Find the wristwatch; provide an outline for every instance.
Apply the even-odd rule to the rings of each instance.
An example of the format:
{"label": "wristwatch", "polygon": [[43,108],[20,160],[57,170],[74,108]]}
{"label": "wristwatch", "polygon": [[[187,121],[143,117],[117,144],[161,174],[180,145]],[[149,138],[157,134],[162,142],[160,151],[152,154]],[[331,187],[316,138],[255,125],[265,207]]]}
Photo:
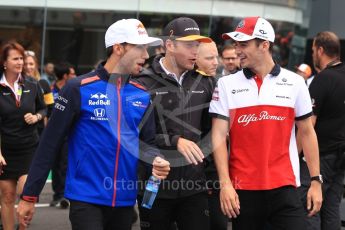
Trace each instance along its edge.
{"label": "wristwatch", "polygon": [[314,176],[310,178],[312,182],[313,181],[315,181],[313,180],[320,182],[318,183],[323,184],[323,179],[322,175],[316,175],[318,176]]}

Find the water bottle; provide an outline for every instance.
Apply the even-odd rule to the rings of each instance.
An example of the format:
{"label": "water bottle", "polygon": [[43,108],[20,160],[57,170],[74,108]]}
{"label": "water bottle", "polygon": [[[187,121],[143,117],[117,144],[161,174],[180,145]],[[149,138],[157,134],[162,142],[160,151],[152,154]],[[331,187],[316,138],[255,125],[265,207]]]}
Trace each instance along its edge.
{"label": "water bottle", "polygon": [[158,192],[159,187],[161,180],[151,175],[149,179],[145,188],[145,192],[144,195],[141,206],[148,209],[151,209],[154,201]]}

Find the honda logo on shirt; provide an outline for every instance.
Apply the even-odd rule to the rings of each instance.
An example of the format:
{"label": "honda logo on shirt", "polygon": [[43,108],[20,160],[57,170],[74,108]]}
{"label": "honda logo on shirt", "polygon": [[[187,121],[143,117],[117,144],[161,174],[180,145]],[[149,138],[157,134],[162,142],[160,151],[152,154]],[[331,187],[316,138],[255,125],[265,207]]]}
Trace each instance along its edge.
{"label": "honda logo on shirt", "polygon": [[96,121],[108,121],[108,118],[106,116],[106,110],[103,108],[97,108],[93,110],[93,115],[95,116],[91,116],[90,119]]}
{"label": "honda logo on shirt", "polygon": [[95,110],[94,108],[94,113],[95,117],[99,117],[98,118],[106,116],[105,115],[105,109],[101,108],[96,108]]}

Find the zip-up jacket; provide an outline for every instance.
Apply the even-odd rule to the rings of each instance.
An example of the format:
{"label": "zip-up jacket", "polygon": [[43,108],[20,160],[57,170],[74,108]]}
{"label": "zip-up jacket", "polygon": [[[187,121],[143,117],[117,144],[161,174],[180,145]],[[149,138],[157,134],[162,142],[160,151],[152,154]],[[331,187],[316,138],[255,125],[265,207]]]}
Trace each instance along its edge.
{"label": "zip-up jacket", "polygon": [[150,105],[150,96],[143,86],[132,80],[130,76],[126,76],[113,74],[109,75],[102,65],[93,72],[68,81],[60,93],[55,103],[55,107],[34,158],[22,195],[22,199],[35,201],[44,186],[47,176],[65,136],[68,136],[68,168],[65,189],[65,197],[72,200],[114,207],[131,206],[135,204],[137,193],[137,168],[139,156],[139,144],[142,151],[139,157],[146,162],[151,163],[153,159],[158,153],[158,149],[154,147],[155,124],[153,115],[144,116]]}
{"label": "zip-up jacket", "polygon": [[[171,76],[167,75],[160,65],[159,61],[163,56],[157,56],[153,61],[151,67],[135,78],[148,89],[153,100],[152,104],[154,108],[156,123],[156,143],[160,150],[160,152],[170,163],[171,168],[167,179],[163,180],[160,186],[158,194],[158,198],[171,198],[182,197],[192,195],[206,190],[205,182],[206,182],[203,162],[196,165],[189,164],[181,153],[177,149],[177,142],[180,137],[187,139],[196,143],[202,150],[206,157],[210,153],[209,149],[203,148],[205,140],[209,140],[210,130],[208,109],[212,96],[215,83],[213,78],[199,74],[194,70],[188,71],[184,74],[184,78],[181,85]],[[140,180],[145,180],[149,177],[150,173],[145,167],[140,167],[139,176]]]}
{"label": "zip-up jacket", "polygon": [[[26,77],[21,76],[19,80],[19,84],[22,88],[22,92],[19,102],[10,88],[4,84],[0,84],[0,135],[1,139],[0,142],[2,148],[9,148],[12,150],[19,150],[31,148],[37,146],[39,139],[37,128],[37,124],[30,125],[25,122],[24,117],[25,113],[30,113],[34,114],[39,113],[42,117],[46,117],[46,106],[43,99],[42,91],[37,81],[31,80]],[[0,72],[0,78],[4,75]]]}

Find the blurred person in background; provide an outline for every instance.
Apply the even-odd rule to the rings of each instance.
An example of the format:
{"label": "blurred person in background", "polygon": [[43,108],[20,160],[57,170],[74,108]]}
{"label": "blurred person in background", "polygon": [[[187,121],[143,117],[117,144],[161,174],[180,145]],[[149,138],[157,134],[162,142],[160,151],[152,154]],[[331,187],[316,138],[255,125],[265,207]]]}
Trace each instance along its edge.
{"label": "blurred person in background", "polygon": [[33,78],[37,81],[39,81],[41,78],[40,73],[38,69],[38,61],[35,55],[35,52],[34,52],[30,50],[25,50],[24,55],[25,53],[24,64],[24,73],[28,76]]}
{"label": "blurred person in background", "polygon": [[235,47],[233,44],[227,44],[223,46],[220,53],[221,53],[221,58],[223,65],[224,68],[222,72],[222,76],[224,76],[235,73],[239,70],[240,70],[240,61],[236,54]]}
{"label": "blurred person in background", "polygon": [[24,53],[25,54],[23,71],[26,76],[35,80],[38,81],[43,93],[44,99],[44,101],[47,107],[47,116],[38,123],[38,127],[39,135],[41,135],[53,108],[54,102],[53,95],[50,87],[48,82],[46,80],[42,79],[41,78],[40,73],[38,69],[38,61],[33,51],[26,50]]}
{"label": "blurred person in background", "polygon": [[[226,230],[227,228],[228,220],[227,216],[223,214],[220,206],[219,197],[219,180],[213,157],[213,153],[206,158],[205,163],[205,172],[207,181],[209,214],[210,218],[210,230]],[[218,52],[215,42],[209,43],[200,43],[197,57],[196,62],[197,72],[206,77],[216,77],[216,72],[218,64]],[[203,126],[209,126],[209,129],[211,129],[211,119],[207,122],[203,122]],[[208,139],[209,143],[212,141]]]}
{"label": "blurred person in background", "polygon": [[51,62],[47,62],[44,67],[44,71],[42,75],[42,79],[46,79],[44,80],[48,81],[49,85],[52,85],[56,79],[56,78],[54,70],[54,64]]}
{"label": "blurred person in background", "polygon": [[[9,42],[3,45],[0,55],[0,121],[1,119],[0,128],[1,142],[0,163],[1,167],[0,174],[1,206],[1,212],[2,222],[4,229],[9,230],[14,229],[15,222],[14,215],[14,208],[17,192],[21,194],[27,176],[33,155],[39,141],[39,137],[36,124],[46,116],[46,107],[43,98],[42,90],[37,82],[29,79],[23,74],[24,58],[25,56],[23,47],[19,44],[15,42]],[[26,229],[23,225],[18,229]]]}
{"label": "blurred person in background", "polygon": [[200,43],[197,56],[196,63],[196,70],[201,74],[205,76],[210,76],[215,77],[216,75],[217,67],[219,62],[218,61],[218,51],[215,43],[213,41],[210,43]]}
{"label": "blurred person in background", "polygon": [[296,73],[304,78],[305,81],[308,87],[310,86],[310,84],[312,81],[314,77],[314,74],[312,77],[312,70],[310,66],[307,64],[304,63],[300,64],[300,65],[296,67]]}
{"label": "blurred person in background", "polygon": [[[312,121],[317,135],[320,152],[320,170],[324,180],[322,190],[324,198],[320,213],[308,219],[308,223],[307,230],[337,230],[341,229],[340,206],[344,192],[345,151],[345,69],[345,65],[340,60],[340,51],[341,47],[339,37],[332,32],[324,31],[317,34],[314,38],[312,48],[313,65],[321,70],[315,77],[310,85],[309,90],[313,105],[313,112]],[[301,186],[299,189],[303,202],[308,199],[307,192],[307,188],[312,182],[310,178],[305,160],[302,157],[300,161],[301,167]]]}
{"label": "blurred person in background", "polygon": [[[59,63],[55,65],[54,69],[55,69],[56,80],[52,86],[52,92],[54,100],[56,100],[58,96],[60,91],[67,82],[68,81],[76,77],[76,73],[74,68],[70,63],[64,62],[63,63]],[[101,63],[100,61],[99,65]]]}
{"label": "blurred person in background", "polygon": [[[67,140],[67,136],[66,136],[52,167],[52,181],[53,199],[50,203],[50,206],[57,206],[63,209],[69,208],[69,202],[64,196],[65,182],[67,166],[68,147]],[[75,78],[76,76],[74,68],[71,64],[67,63],[59,63],[54,67],[57,80],[56,81],[52,88],[52,92],[54,96],[54,101],[58,100],[58,98],[60,91],[65,85],[69,80]]]}

